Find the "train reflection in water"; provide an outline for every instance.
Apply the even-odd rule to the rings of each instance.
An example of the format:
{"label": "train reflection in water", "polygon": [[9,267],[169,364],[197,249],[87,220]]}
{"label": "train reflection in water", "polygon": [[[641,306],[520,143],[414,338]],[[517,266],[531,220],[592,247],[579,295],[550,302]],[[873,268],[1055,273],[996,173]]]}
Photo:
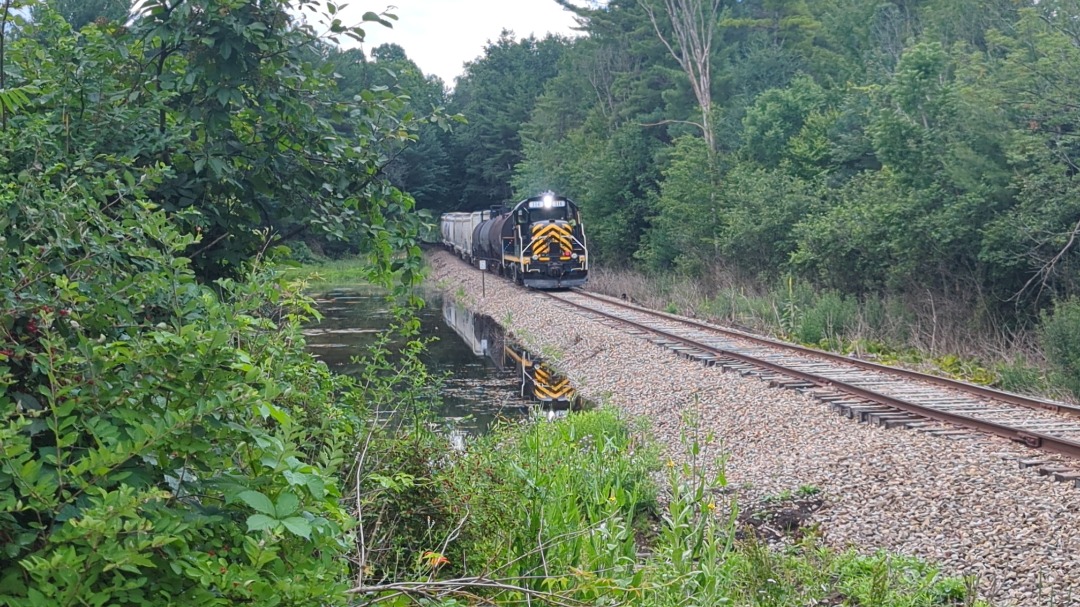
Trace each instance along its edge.
{"label": "train reflection in water", "polygon": [[499,372],[516,373],[520,379],[520,396],[539,404],[533,411],[549,418],[565,416],[566,412],[580,410],[582,402],[569,380],[555,372],[547,363],[507,337],[502,327],[491,317],[477,313],[453,301],[443,300],[443,317],[446,324],[467,343],[475,356],[488,358]]}

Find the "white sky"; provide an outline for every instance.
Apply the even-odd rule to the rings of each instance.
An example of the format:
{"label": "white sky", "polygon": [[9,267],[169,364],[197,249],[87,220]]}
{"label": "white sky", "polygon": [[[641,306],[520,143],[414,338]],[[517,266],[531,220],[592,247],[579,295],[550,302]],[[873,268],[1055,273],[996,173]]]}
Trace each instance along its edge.
{"label": "white sky", "polygon": [[364,47],[366,51],[384,43],[398,43],[424,73],[440,76],[449,88],[453,88],[455,78],[463,73],[463,64],[480,56],[488,41],[495,41],[503,28],[512,30],[518,39],[534,34],[539,38],[550,32],[565,35],[576,35],[572,28],[576,23],[572,14],[551,0],[354,0],[339,16],[345,24],[356,24],[365,11],[381,12],[389,6],[395,6],[389,12],[399,17],[392,30],[375,23],[364,26],[367,37]]}

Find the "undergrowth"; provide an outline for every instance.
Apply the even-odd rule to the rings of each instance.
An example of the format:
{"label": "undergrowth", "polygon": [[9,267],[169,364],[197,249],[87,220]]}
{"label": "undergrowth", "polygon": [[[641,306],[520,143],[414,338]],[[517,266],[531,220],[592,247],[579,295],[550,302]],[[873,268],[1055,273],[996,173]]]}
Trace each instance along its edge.
{"label": "undergrowth", "polygon": [[1075,302],[1057,302],[1052,312],[1043,315],[1035,329],[1006,331],[986,320],[986,315],[955,302],[936,301],[932,296],[918,298],[871,294],[859,298],[831,290],[817,290],[807,283],[790,279],[773,287],[747,286],[750,282],[728,276],[713,285],[674,276],[648,276],[626,271],[607,272],[596,270],[589,288],[609,295],[627,298],[654,309],[721,322],[808,346],[1011,391],[1067,400],[1080,399],[1080,382],[1075,381],[1078,356],[1072,351],[1073,335],[1080,334],[1080,314],[1073,312]]}
{"label": "undergrowth", "polygon": [[355,258],[332,259],[313,259],[299,266],[283,267],[282,272],[283,277],[288,280],[302,282],[306,291],[313,291],[330,287],[339,288],[351,288],[368,286],[372,284],[368,272],[364,270],[364,260]]}
{"label": "undergrowth", "polygon": [[[434,466],[428,502],[449,505],[443,536],[433,535],[429,547],[415,546],[417,573],[428,573],[429,584],[374,583],[361,593],[372,602],[405,606],[420,598],[437,599],[423,604],[447,606],[488,602],[501,605],[547,604],[638,605],[646,606],[717,605],[799,606],[815,604],[911,606],[976,605],[972,581],[947,578],[932,566],[917,560],[880,553],[868,556],[826,549],[812,533],[786,548],[769,547],[739,528],[738,511],[723,475],[709,477],[695,464],[658,466],[655,446],[641,442],[617,413],[607,408],[573,415],[556,422],[507,426],[470,445],[466,453]],[[690,454],[701,454],[693,442],[686,446]]]}

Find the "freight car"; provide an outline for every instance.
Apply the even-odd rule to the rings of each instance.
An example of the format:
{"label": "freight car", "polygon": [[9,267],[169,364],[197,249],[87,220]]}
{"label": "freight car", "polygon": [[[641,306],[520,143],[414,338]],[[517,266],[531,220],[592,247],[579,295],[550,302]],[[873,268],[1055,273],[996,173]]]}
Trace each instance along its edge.
{"label": "freight car", "polygon": [[473,235],[476,227],[481,223],[491,218],[491,210],[471,213],[458,212],[442,214],[440,226],[444,244],[459,256],[465,259],[471,259],[473,247]]}
{"label": "freight car", "polygon": [[489,270],[510,278],[517,284],[540,289],[568,288],[584,285],[588,276],[588,257],[587,242],[578,207],[572,200],[550,192],[518,202],[511,207],[471,213],[448,213],[443,215],[440,223],[444,244],[470,263],[485,262]]}

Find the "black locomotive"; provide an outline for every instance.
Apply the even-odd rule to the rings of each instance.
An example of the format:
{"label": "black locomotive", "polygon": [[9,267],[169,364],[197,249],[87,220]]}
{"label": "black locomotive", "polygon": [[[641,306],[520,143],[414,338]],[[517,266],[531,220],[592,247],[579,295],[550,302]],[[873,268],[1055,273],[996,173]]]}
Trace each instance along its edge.
{"label": "black locomotive", "polygon": [[485,267],[528,287],[546,289],[576,287],[586,283],[588,272],[587,242],[578,207],[572,200],[549,192],[520,202],[511,207],[471,213],[450,213],[442,215],[441,226],[444,243],[472,263],[484,262]]}

